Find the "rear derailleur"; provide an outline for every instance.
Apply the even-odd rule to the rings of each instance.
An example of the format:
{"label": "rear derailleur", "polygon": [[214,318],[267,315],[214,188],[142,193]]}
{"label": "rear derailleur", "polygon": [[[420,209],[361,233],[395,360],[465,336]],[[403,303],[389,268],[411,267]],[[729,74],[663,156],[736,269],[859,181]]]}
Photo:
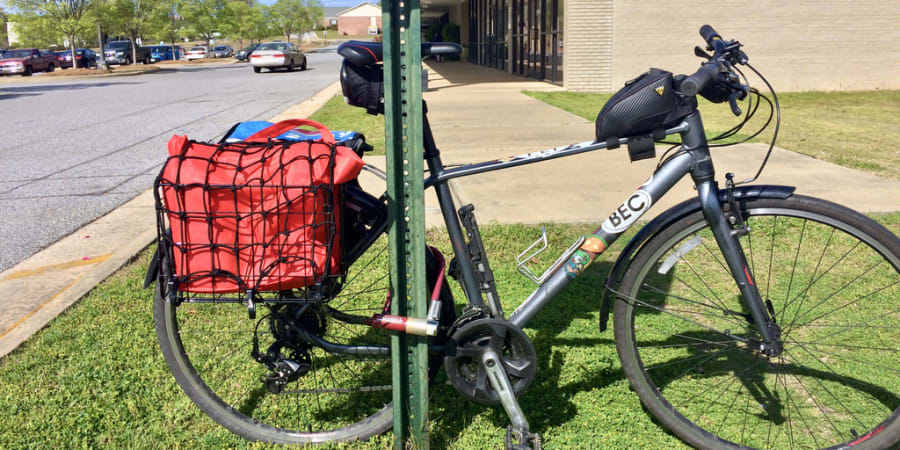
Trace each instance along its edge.
{"label": "rear derailleur", "polygon": [[320,336],[324,333],[326,326],[325,316],[319,312],[319,308],[308,305],[282,305],[273,306],[268,317],[270,331],[275,340],[264,353],[260,351],[258,331],[254,333],[252,354],[253,359],[269,368],[269,372],[260,376],[260,381],[265,386],[267,391],[273,394],[281,394],[288,384],[306,375],[311,369],[312,361],[309,351],[311,346],[301,339],[299,331],[316,334]]}

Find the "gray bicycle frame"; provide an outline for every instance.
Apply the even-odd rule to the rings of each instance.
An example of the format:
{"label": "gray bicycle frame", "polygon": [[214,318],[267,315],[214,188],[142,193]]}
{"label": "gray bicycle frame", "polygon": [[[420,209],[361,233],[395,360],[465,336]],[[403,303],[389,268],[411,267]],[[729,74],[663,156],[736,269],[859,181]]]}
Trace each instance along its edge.
{"label": "gray bicycle frame", "polygon": [[[632,226],[643,213],[660,199],[685,175],[690,174],[696,186],[704,216],[708,222],[719,247],[747,305],[751,316],[759,331],[763,341],[760,350],[778,347],[766,306],[760,296],[736,234],[727,221],[717,194],[718,189],[714,179],[715,174],[700,113],[695,112],[685,118],[681,124],[665,131],[666,135],[681,134],[682,148],[661,166],[646,183],[624,201],[590,237],[597,243],[602,242],[597,252],[590,252],[583,246],[570,257],[568,262],[554,273],[541,285],[509,316],[508,321],[519,328],[523,327],[588,265]],[[426,158],[432,175],[425,180],[425,187],[434,186],[459,268],[461,280],[469,305],[485,306],[473,267],[468,258],[468,250],[447,182],[452,179],[608,148],[607,142],[589,142],[535,152],[504,159],[468,165],[451,169],[444,168],[433,145],[432,136],[426,136]],[[621,221],[626,215],[628,224],[623,228],[605,226],[615,218]],[[629,139],[619,139],[619,145],[627,144]],[[426,118],[426,134],[430,131]],[[649,195],[650,204],[643,204]],[[631,208],[636,202],[641,208]]]}
{"label": "gray bicycle frame", "polygon": [[[696,186],[702,210],[734,279],[738,286],[762,338],[759,351],[770,351],[779,347],[768,311],[759,294],[736,233],[727,221],[717,194],[718,190],[714,178],[715,174],[700,114],[696,111],[684,119],[682,123],[665,131],[666,135],[680,134],[682,141],[681,149],[663,163],[646,183],[631,195],[591,234],[574,254],[526,299],[519,306],[507,319],[513,325],[522,328],[566,286],[634,224],[649,207],[661,198],[686,175],[690,174]],[[426,115],[424,121],[425,158],[431,174],[425,181],[425,188],[434,186],[456,259],[461,282],[469,305],[486,308],[469,255],[468,248],[448,183],[452,179],[608,148],[608,142],[588,142],[549,149],[499,160],[472,164],[450,169],[444,169]],[[334,344],[313,336],[307,336],[310,342],[332,352],[366,356],[389,356],[389,348],[382,346],[361,346]],[[614,217],[627,222],[623,227],[610,227]],[[627,144],[630,139],[624,138],[618,141],[620,146]],[[499,311],[495,304],[490,310]]]}

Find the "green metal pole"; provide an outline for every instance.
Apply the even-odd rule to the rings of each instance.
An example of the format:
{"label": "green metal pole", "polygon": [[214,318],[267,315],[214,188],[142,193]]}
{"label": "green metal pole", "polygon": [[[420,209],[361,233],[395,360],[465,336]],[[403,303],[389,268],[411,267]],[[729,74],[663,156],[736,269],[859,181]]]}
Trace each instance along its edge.
{"label": "green metal pole", "polygon": [[[423,143],[422,116],[420,12],[419,0],[385,0],[383,4],[383,20],[386,135],[389,212],[391,223],[389,234],[391,256],[392,314],[423,318],[427,316],[424,228]],[[392,338],[392,360],[395,448],[428,448],[427,426],[428,422],[427,338],[397,333]]]}

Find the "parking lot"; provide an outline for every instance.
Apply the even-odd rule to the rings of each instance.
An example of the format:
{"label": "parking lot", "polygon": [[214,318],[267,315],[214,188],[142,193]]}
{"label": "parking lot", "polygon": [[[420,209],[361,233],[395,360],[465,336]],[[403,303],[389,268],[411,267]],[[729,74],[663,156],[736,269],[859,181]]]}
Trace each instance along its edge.
{"label": "parking lot", "polygon": [[307,71],[253,73],[248,64],[170,68],[157,72],[133,76],[37,82],[0,84],[0,153],[4,157],[0,169],[0,213],[5,218],[0,225],[0,270],[4,270],[114,208],[150,187],[166,155],[166,143],[173,134],[184,134],[196,140],[216,140],[237,121],[264,120],[311,96],[337,79],[340,61],[333,49],[308,54],[309,63]]}

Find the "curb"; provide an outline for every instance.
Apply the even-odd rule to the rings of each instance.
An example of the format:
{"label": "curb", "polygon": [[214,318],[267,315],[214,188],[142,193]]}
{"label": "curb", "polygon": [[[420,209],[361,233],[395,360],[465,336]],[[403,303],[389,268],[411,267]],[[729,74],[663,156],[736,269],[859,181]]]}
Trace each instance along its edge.
{"label": "curb", "polygon": [[[35,261],[47,262],[47,254],[59,252],[59,248],[83,235],[92,233],[85,231],[92,229],[144,229],[128,240],[123,240],[107,258],[93,266],[88,272],[78,276],[48,298],[41,298],[42,302],[34,307],[28,314],[4,330],[0,329],[0,361],[55,318],[86,295],[97,285],[129,263],[142,251],[155,241],[157,234],[154,219],[151,225],[140,218],[147,218],[154,211],[152,187],[96,220],[65,237],[50,246],[0,274],[0,281],[8,279],[10,274],[23,272],[23,267],[41,265]],[[270,120],[277,121],[289,117],[307,117],[318,110],[329,100],[340,91],[340,82],[336,81],[311,97],[277,115]]]}
{"label": "curb", "polygon": [[147,70],[138,71],[116,72],[104,74],[92,75],[53,76],[51,77],[40,77],[36,79],[32,77],[24,77],[3,79],[0,83],[0,87],[4,84],[40,83],[61,81],[74,80],[88,80],[102,78],[114,77],[131,76],[154,73],[158,72],[165,69],[159,67],[154,67]]}

